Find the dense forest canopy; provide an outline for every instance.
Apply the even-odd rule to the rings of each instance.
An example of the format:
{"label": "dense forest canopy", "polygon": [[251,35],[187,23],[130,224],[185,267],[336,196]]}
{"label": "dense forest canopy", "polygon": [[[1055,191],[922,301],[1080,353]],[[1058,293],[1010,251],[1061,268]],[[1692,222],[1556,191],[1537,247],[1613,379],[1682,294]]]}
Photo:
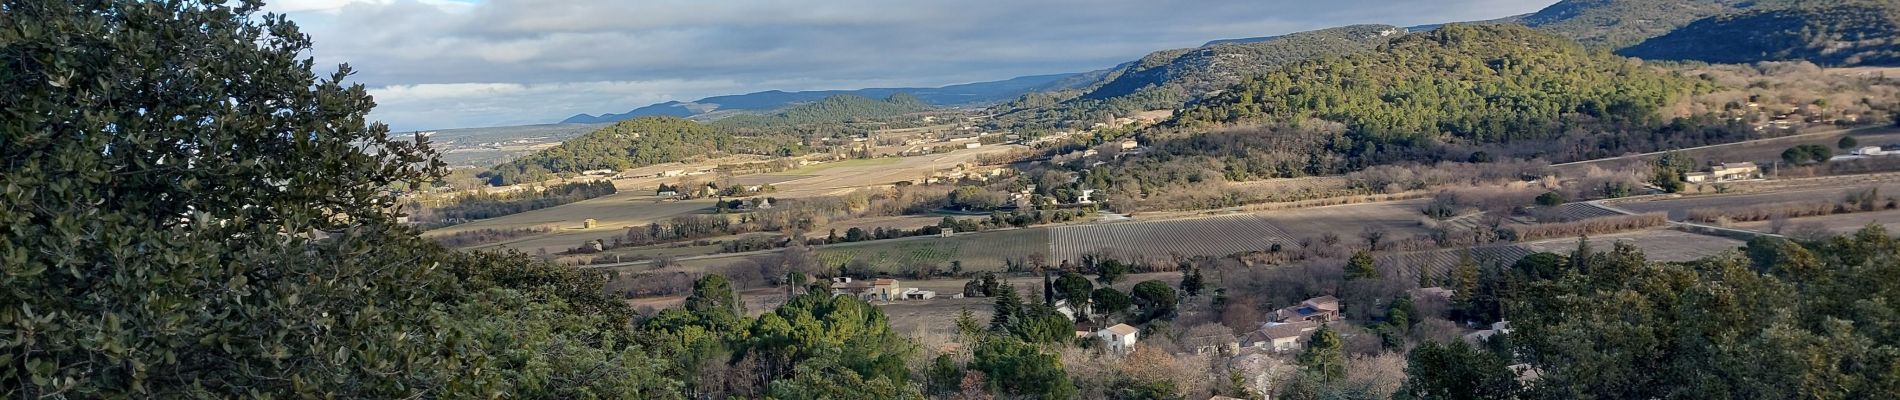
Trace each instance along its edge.
{"label": "dense forest canopy", "polygon": [[1049,128],[1064,120],[1097,121],[1108,115],[1123,116],[1146,110],[1178,108],[1184,103],[1232,86],[1248,76],[1269,71],[1287,64],[1324,57],[1363,52],[1382,44],[1391,37],[1405,32],[1404,28],[1384,25],[1354,25],[1350,26],[1289,34],[1262,41],[1241,43],[1215,43],[1197,48],[1159,51],[1109,70],[1101,81],[1075,95],[1046,102],[1050,94],[1038,93],[1026,95],[1020,101],[996,107],[1007,114],[999,117],[998,124],[1021,128]]}
{"label": "dense forest canopy", "polygon": [[1216,125],[1264,121],[1298,122],[1313,119],[1344,123],[1347,130],[1329,145],[1335,151],[1374,163],[1383,155],[1442,142],[1490,143],[1552,138],[1582,126],[1616,124],[1651,125],[1662,120],[1658,111],[1694,92],[1701,83],[1625,59],[1588,51],[1566,39],[1511,25],[1449,25],[1431,32],[1407,35],[1374,52],[1302,63],[1251,78],[1229,91],[1183,110],[1169,124],[1185,129]]}
{"label": "dense forest canopy", "polygon": [[484,175],[497,185],[544,181],[558,174],[604,169],[618,170],[669,162],[674,162],[723,153],[787,156],[804,152],[804,146],[799,138],[786,135],[739,135],[728,127],[710,125],[672,117],[641,117],[620,122],[502,165],[497,166]]}
{"label": "dense forest canopy", "polygon": [[1619,54],[1650,59],[1693,60],[1717,63],[1747,63],[1763,61],[1804,60],[1827,66],[1900,65],[1900,2],[1852,0],[1803,2],[1791,7],[1765,8],[1699,20],[1666,34],[1618,51]]}

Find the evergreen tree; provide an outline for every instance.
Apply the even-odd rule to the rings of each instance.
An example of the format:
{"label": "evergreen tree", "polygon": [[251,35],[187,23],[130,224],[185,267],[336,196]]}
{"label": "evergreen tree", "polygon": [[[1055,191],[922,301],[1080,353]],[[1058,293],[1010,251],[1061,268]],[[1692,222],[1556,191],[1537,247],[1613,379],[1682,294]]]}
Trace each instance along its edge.
{"label": "evergreen tree", "polygon": [[1343,343],[1337,333],[1328,327],[1323,326],[1315,332],[1303,352],[1297,357],[1299,365],[1303,368],[1306,373],[1316,377],[1321,382],[1337,382],[1345,378],[1345,358],[1343,348]]}
{"label": "evergreen tree", "polygon": [[1345,268],[1345,276],[1347,280],[1369,279],[1376,278],[1380,275],[1376,269],[1374,259],[1368,251],[1359,251],[1350,257]]}

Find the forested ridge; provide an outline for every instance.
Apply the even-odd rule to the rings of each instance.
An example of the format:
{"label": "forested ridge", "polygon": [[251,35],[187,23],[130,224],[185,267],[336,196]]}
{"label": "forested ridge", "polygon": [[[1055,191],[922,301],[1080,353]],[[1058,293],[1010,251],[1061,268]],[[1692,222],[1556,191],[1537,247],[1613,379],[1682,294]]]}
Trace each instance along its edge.
{"label": "forested ridge", "polygon": [[1155,109],[1173,109],[1209,93],[1225,89],[1251,75],[1265,72],[1290,63],[1371,50],[1391,37],[1404,33],[1404,28],[1384,25],[1354,25],[1285,35],[1259,42],[1211,44],[1197,48],[1162,50],[1111,69],[1094,85],[1050,101],[1047,93],[1031,93],[1015,102],[996,107],[1008,113],[999,117],[999,124],[1021,128],[1049,128],[1064,120],[1098,121],[1107,115],[1127,116],[1137,112]]}
{"label": "forested ridge", "polygon": [[1253,77],[1221,95],[1182,110],[1168,124],[1189,131],[1213,125],[1258,122],[1297,123],[1311,119],[1344,123],[1345,134],[1332,138],[1327,146],[1361,166],[1401,158],[1414,150],[1448,142],[1490,143],[1553,138],[1576,129],[1621,125],[1654,126],[1663,120],[1658,110],[1695,92],[1702,83],[1625,59],[1588,51],[1566,39],[1510,25],[1449,25],[1434,31],[1403,36],[1374,52],[1302,63]]}
{"label": "forested ridge", "polygon": [[558,174],[603,169],[620,170],[661,163],[682,161],[721,153],[773,155],[784,156],[805,152],[802,140],[796,136],[777,134],[739,135],[730,128],[671,117],[641,117],[620,122],[590,133],[566,141],[558,145],[496,167],[484,175],[494,183],[502,185],[547,180]]}
{"label": "forested ridge", "polygon": [[1801,2],[1789,7],[1760,8],[1735,14],[1717,16],[1696,21],[1666,34],[1618,51],[1622,55],[1652,59],[1693,60],[1717,63],[1747,63],[1763,61],[1804,60],[1827,66],[1900,65],[1900,2],[1871,0]]}

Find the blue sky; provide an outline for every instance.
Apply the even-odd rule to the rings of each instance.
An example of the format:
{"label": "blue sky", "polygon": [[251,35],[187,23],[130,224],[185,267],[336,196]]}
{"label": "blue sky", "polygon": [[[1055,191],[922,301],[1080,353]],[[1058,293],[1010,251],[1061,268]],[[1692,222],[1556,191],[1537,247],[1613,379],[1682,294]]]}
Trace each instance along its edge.
{"label": "blue sky", "polygon": [[360,72],[352,79],[371,88],[380,106],[372,116],[402,130],[550,123],[577,113],[621,112],[652,103],[767,90],[844,89],[883,86],[931,86],[1105,68],[1161,49],[1191,47],[1215,39],[1272,35],[1360,23],[1411,25],[1490,19],[1536,11],[1555,0],[1252,0],[1248,1],[1010,0],[565,0],[278,0],[267,6],[299,23],[316,40],[313,55],[321,69],[347,62]]}

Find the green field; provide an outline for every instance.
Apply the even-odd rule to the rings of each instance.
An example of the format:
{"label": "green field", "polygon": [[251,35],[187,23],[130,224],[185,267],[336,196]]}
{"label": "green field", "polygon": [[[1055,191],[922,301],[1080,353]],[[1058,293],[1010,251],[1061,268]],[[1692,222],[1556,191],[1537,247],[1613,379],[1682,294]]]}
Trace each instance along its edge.
{"label": "green field", "polygon": [[818,258],[828,266],[845,265],[855,260],[865,261],[884,271],[897,271],[906,266],[921,263],[931,263],[947,269],[951,260],[961,260],[964,270],[980,270],[1001,271],[1006,267],[1005,260],[1026,260],[1036,256],[1047,260],[1050,239],[1049,230],[1044,227],[993,232],[964,234],[948,238],[933,237],[877,241],[824,247],[817,251]]}

